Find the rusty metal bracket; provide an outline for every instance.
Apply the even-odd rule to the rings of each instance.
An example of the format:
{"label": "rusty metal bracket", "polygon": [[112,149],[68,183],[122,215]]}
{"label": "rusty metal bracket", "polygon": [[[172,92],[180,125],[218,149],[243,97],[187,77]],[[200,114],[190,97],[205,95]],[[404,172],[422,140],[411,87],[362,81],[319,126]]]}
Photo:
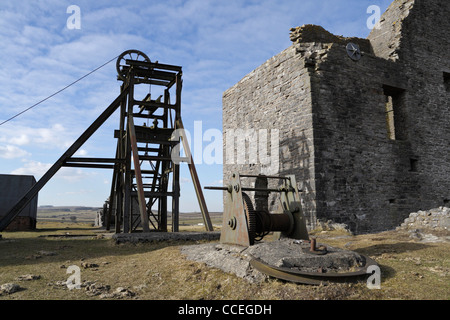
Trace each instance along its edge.
{"label": "rusty metal bracket", "polygon": [[315,238],[311,238],[310,243],[310,248],[306,251],[305,249],[305,252],[318,255],[323,255],[327,253],[327,247],[323,245],[321,245],[318,247],[317,248],[316,240]]}
{"label": "rusty metal bracket", "polygon": [[222,230],[219,242],[224,243],[240,245],[246,247],[250,245],[250,240],[245,212],[239,173],[233,174],[229,185],[225,190],[226,204],[224,208]]}

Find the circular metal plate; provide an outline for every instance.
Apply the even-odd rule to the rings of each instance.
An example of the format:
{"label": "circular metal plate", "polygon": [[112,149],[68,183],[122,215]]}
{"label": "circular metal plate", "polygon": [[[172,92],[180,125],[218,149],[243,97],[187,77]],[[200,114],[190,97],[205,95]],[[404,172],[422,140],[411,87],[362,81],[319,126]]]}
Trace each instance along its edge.
{"label": "circular metal plate", "polygon": [[345,282],[355,280],[368,274],[367,271],[367,267],[378,264],[373,260],[364,256],[366,260],[366,264],[355,271],[339,273],[335,272],[319,273],[321,272],[306,272],[283,267],[279,267],[271,266],[259,259],[255,258],[251,260],[250,264],[259,271],[269,276],[287,281],[298,283],[315,285],[326,284],[330,282]]}
{"label": "circular metal plate", "polygon": [[352,60],[357,61],[361,59],[361,52],[360,47],[356,44],[350,42],[350,43],[347,44],[346,49],[347,53]]}

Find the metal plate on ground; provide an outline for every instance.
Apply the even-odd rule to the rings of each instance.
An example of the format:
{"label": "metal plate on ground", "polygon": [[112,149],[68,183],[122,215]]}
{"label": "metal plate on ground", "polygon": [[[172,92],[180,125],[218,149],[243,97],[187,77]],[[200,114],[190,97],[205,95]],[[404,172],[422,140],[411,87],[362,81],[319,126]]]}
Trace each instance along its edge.
{"label": "metal plate on ground", "polygon": [[250,263],[255,269],[269,276],[283,280],[296,283],[315,285],[319,285],[321,284],[325,285],[331,282],[348,282],[357,280],[367,275],[367,267],[378,264],[375,261],[365,256],[366,264],[354,271],[348,272],[329,272],[325,273],[317,272],[305,272],[289,268],[271,266],[261,260],[256,258],[251,260]]}

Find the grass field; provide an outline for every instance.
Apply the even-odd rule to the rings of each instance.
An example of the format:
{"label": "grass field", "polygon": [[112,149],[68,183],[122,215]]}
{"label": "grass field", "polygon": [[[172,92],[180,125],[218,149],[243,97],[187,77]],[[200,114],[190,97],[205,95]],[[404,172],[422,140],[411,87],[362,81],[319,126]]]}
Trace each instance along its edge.
{"label": "grass field", "polygon": [[[91,212],[76,212],[76,219],[69,219],[71,212],[60,212],[59,220],[57,214],[48,212],[38,221],[36,232],[3,232],[0,242],[0,285],[7,283],[17,283],[21,289],[13,293],[0,295],[0,300],[96,300],[129,299],[152,300],[229,300],[295,300],[299,299],[370,300],[398,299],[431,300],[450,299],[450,243],[421,243],[395,231],[355,236],[339,231],[314,231],[315,236],[323,243],[356,251],[374,258],[380,265],[382,278],[381,289],[368,289],[365,283],[332,284],[325,286],[311,286],[288,283],[271,278],[260,284],[252,284],[232,274],[228,274],[200,263],[187,260],[180,252],[180,246],[197,244],[193,242],[167,242],[132,244],[116,244],[105,230],[93,227],[92,222],[83,222]],[[181,230],[204,230],[198,225],[202,220],[199,214],[180,216]],[[68,289],[65,283],[71,274],[67,273],[68,267],[73,265],[80,267],[81,289]],[[35,275],[35,280],[19,280],[24,275]],[[220,227],[220,215],[214,215],[214,224]]]}
{"label": "grass field", "polygon": [[[79,222],[89,224],[94,224],[97,211],[102,208],[86,207],[77,207],[73,206],[61,207],[38,207],[38,222],[42,223],[45,222]],[[181,229],[186,226],[190,228],[197,226],[202,230],[203,220],[201,212],[187,212],[185,213],[180,213],[180,218],[179,225]],[[214,226],[221,226],[222,220],[222,214],[218,212],[209,212],[210,218]],[[168,223],[171,223],[171,214],[169,211],[168,216]]]}
{"label": "grass field", "polygon": [[37,212],[38,222],[75,222],[94,223],[96,214],[100,208],[86,207],[77,207],[73,206],[61,207],[50,207],[39,207]]}

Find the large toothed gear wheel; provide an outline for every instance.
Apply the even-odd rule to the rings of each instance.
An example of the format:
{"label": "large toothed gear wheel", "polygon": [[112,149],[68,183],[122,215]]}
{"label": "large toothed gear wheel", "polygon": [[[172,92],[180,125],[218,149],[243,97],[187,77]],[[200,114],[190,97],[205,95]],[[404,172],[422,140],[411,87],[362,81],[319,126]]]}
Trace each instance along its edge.
{"label": "large toothed gear wheel", "polygon": [[151,62],[147,55],[142,52],[138,50],[131,49],[124,52],[118,57],[116,64],[116,69],[118,73],[119,78],[125,82],[127,74],[124,70],[124,66],[127,66],[126,61],[126,60],[130,60],[146,62],[150,63]]}
{"label": "large toothed gear wheel", "polygon": [[249,237],[250,245],[253,245],[256,237],[256,216],[254,208],[252,202],[250,198],[247,194],[243,192],[242,195],[244,207],[244,210],[246,217],[248,228]]}

